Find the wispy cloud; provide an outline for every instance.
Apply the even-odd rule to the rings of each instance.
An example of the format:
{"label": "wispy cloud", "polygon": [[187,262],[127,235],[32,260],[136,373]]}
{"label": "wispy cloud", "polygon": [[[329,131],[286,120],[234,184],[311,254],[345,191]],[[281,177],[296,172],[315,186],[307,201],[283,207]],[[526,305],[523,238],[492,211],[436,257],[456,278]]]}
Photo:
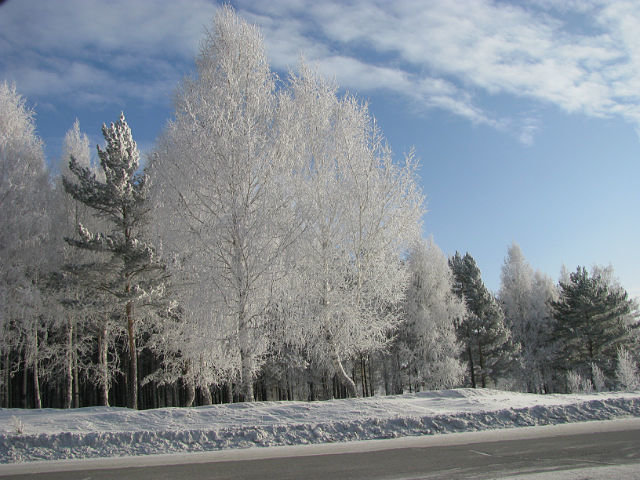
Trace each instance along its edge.
{"label": "wispy cloud", "polygon": [[0,75],[18,84],[21,92],[29,96],[64,95],[70,103],[83,104],[122,103],[131,98],[153,102],[166,102],[182,75],[191,68],[200,38],[216,12],[216,4],[203,0],[192,0],[181,2],[146,1],[132,2],[117,0],[106,2],[98,0],[67,0],[61,2],[23,0],[5,3],[0,9]]}
{"label": "wispy cloud", "polygon": [[[433,1],[428,3],[405,0],[391,2],[364,0],[317,2],[313,4],[287,1],[271,2],[267,9],[242,0],[239,8],[256,18],[268,18],[266,24],[269,32],[286,31],[286,36],[266,36],[267,43],[275,54],[275,63],[282,68],[295,62],[294,55],[283,55],[291,45],[304,45],[313,40],[313,54],[306,54],[341,82],[368,91],[374,88],[386,88],[402,94],[414,101],[419,98],[425,108],[440,108],[478,123],[488,124],[501,129],[522,123],[489,111],[484,106],[487,96],[504,95],[554,106],[567,112],[600,117],[619,116],[640,126],[640,37],[636,33],[640,21],[640,3],[633,1],[583,1],[535,0],[527,4],[481,0],[465,2]],[[531,144],[539,125],[526,121],[514,134],[525,144]],[[438,80],[449,86],[448,91],[430,91],[423,86]],[[347,68],[350,59],[354,60],[359,75],[353,76],[354,68]]]}
{"label": "wispy cloud", "polygon": [[[273,66],[282,71],[295,67],[301,53],[325,74],[336,78],[340,85],[364,95],[382,89],[404,97],[412,108],[424,111],[437,108],[468,120],[510,132],[526,144],[532,144],[541,124],[514,109],[518,102],[554,106],[568,113],[599,117],[621,117],[640,128],[640,37],[636,32],[640,21],[640,3],[634,0],[532,0],[526,3],[485,0],[452,1],[378,0],[326,0],[319,2],[300,0],[274,0],[267,2],[240,0],[232,2],[246,19],[261,26]],[[179,2],[112,0],[67,0],[62,2],[25,0],[5,2],[0,11],[0,75],[17,82],[25,95],[64,94],[77,103],[123,102],[132,97],[150,102],[165,102],[182,75],[190,69],[204,30],[208,27],[217,7],[213,0],[183,0]],[[497,96],[518,100],[509,107],[496,111],[492,99]]]}

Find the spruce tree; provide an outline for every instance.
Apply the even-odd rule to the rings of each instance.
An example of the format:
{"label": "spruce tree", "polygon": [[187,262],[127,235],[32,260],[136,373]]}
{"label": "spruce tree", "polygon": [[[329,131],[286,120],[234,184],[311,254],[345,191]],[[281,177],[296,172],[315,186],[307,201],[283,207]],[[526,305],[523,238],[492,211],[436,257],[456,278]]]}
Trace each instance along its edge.
{"label": "spruce tree", "polygon": [[499,377],[504,377],[512,365],[517,348],[512,342],[509,330],[505,324],[504,315],[500,306],[494,297],[485,286],[481,278],[481,273],[472,256],[467,253],[462,258],[458,252],[450,258],[449,263],[455,279],[453,289],[454,293],[465,302],[468,313],[458,325],[457,329],[459,341],[464,345],[463,352],[463,360],[468,361],[471,385],[474,389],[479,385],[486,388],[490,377],[496,383]]}
{"label": "spruce tree", "polygon": [[[147,201],[149,183],[146,174],[139,171],[139,152],[123,113],[122,113],[119,121],[109,127],[103,125],[102,132],[106,142],[104,149],[98,146],[98,155],[105,180],[98,179],[95,173],[85,166],[81,166],[72,155],[68,168],[76,178],[74,182],[67,178],[63,179],[65,190],[76,200],[90,207],[97,217],[105,219],[111,231],[94,233],[80,223],[77,228],[79,239],[65,238],[68,243],[80,249],[106,254],[110,259],[108,263],[103,262],[90,264],[75,270],[82,271],[93,280],[92,285],[102,294],[107,294],[116,300],[119,310],[118,319],[124,320],[127,336],[129,360],[128,387],[128,407],[137,408],[138,384],[136,335],[137,325],[136,306],[148,305],[162,295],[166,278],[164,265],[159,261],[154,246],[143,240],[143,227],[147,223],[150,207]],[[105,345],[101,352],[106,357]]]}
{"label": "spruce tree", "polygon": [[578,267],[576,271],[570,274],[568,281],[560,281],[560,300],[551,303],[556,321],[553,335],[556,341],[555,366],[560,371],[576,371],[584,375],[592,375],[592,364],[597,365],[610,380],[614,377],[618,348],[630,348],[632,342],[634,330],[638,325],[634,318],[636,313],[635,305],[623,288],[610,281],[606,271],[597,268],[591,274],[583,267]]}

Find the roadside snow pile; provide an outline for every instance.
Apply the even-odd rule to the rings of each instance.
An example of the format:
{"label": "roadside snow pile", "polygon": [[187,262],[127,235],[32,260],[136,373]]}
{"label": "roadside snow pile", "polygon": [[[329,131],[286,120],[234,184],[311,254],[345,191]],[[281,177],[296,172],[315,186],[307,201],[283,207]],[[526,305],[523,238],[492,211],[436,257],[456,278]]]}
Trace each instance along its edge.
{"label": "roadside snow pile", "polygon": [[74,410],[43,409],[39,410],[0,409],[0,464],[26,461],[189,452],[236,448],[333,442],[436,434],[595,420],[605,420],[631,416],[640,417],[640,392],[625,393],[613,392],[573,395],[539,395],[488,390],[458,389],[396,396],[317,402],[261,402],[250,404],[229,404],[190,408],[169,408],[141,411],[110,407],[93,407]]}

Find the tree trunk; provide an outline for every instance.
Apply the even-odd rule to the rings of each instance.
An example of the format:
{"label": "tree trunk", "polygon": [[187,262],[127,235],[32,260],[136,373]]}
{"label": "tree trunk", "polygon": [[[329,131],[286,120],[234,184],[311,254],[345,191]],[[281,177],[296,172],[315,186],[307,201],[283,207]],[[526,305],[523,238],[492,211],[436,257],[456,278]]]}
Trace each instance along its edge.
{"label": "tree trunk", "polygon": [[10,408],[11,404],[11,387],[10,366],[9,362],[10,360],[9,351],[7,348],[4,353],[4,395],[3,404],[4,408]]}
{"label": "tree trunk", "polygon": [[248,352],[243,349],[240,350],[241,357],[241,400],[245,402],[250,402],[254,401],[253,374],[253,358]]}
{"label": "tree trunk", "polygon": [[403,394],[405,386],[402,378],[400,353],[398,351],[393,359],[393,363],[391,372],[392,378],[392,387],[393,394]]}
{"label": "tree trunk", "polygon": [[38,360],[39,356],[39,344],[37,327],[34,327],[34,348],[33,361],[34,391],[35,409],[42,409],[41,400],[41,396],[39,384],[39,364]]}
{"label": "tree trunk", "polygon": [[184,407],[192,407],[195,400],[195,386],[192,380],[184,378],[183,380],[185,384],[186,396],[184,404]]}
{"label": "tree trunk", "polygon": [[473,359],[473,355],[471,345],[467,345],[467,352],[469,359],[469,365],[472,388],[477,388],[475,374],[475,369]]}
{"label": "tree trunk", "polygon": [[73,342],[74,336],[73,319],[70,313],[67,316],[67,346],[65,354],[65,381],[64,404],[63,408],[70,409],[72,405],[73,397],[73,362],[74,354],[73,356],[74,346]]}
{"label": "tree trunk", "polygon": [[361,353],[360,358],[361,375],[362,379],[362,389],[363,397],[368,397],[367,388],[366,368],[365,365],[364,357]]}
{"label": "tree trunk", "polygon": [[[133,304],[130,300],[126,306],[127,328],[129,352],[129,390],[128,407],[132,409],[138,409],[138,383],[137,360],[137,354],[135,334],[134,315],[134,308]],[[129,287],[127,289],[129,292]]]}
{"label": "tree trunk", "polygon": [[387,395],[387,396],[391,394],[390,381],[388,370],[388,363],[387,359],[383,356],[382,367],[382,376],[384,384],[385,391],[385,395]]}
{"label": "tree trunk", "polygon": [[212,405],[213,401],[211,393],[209,386],[202,386],[201,385],[200,390],[202,394],[203,401],[202,404],[205,405]]}
{"label": "tree trunk", "polygon": [[224,402],[227,403],[233,403],[233,384],[231,380],[230,380],[226,382],[224,390],[225,397]]}
{"label": "tree trunk", "polygon": [[369,395],[373,397],[374,395],[375,397],[374,375],[373,363],[371,359],[371,355],[368,355],[368,366],[369,378],[368,382],[369,388]]}
{"label": "tree trunk", "polygon": [[28,388],[28,367],[29,367],[26,348],[23,347],[23,372],[21,388],[21,392],[22,408],[28,408],[27,392]]}
{"label": "tree trunk", "polygon": [[484,356],[482,350],[482,346],[479,341],[478,346],[480,371],[482,388],[486,388],[486,371],[485,367]]}
{"label": "tree trunk", "polygon": [[182,381],[185,387],[186,398],[183,407],[192,407],[195,400],[196,391],[195,390],[195,384],[191,375],[191,364],[190,360],[187,360],[182,371]]}
{"label": "tree trunk", "polygon": [[345,370],[340,358],[339,354],[334,350],[331,359],[334,368],[337,375],[341,382],[347,390],[349,397],[358,397],[356,386],[354,382],[348,375]]}
{"label": "tree trunk", "polygon": [[[78,357],[75,347],[72,353],[73,365],[73,408],[79,408],[80,406],[79,376],[79,372]],[[73,343],[77,348],[78,343],[78,339],[77,328],[74,328],[73,333],[74,336]]]}
{"label": "tree trunk", "polygon": [[106,320],[100,328],[98,334],[98,351],[99,373],[99,404],[102,406],[109,406],[109,402],[108,398],[109,388],[108,357],[108,339],[107,341],[108,330]]}
{"label": "tree trunk", "polygon": [[[241,401],[248,402],[254,401],[253,381],[254,367],[254,358],[250,351],[249,327],[247,323],[246,312],[244,304],[240,310],[238,322],[238,338],[240,350],[241,370]],[[244,295],[242,295],[240,303],[243,304]]]}

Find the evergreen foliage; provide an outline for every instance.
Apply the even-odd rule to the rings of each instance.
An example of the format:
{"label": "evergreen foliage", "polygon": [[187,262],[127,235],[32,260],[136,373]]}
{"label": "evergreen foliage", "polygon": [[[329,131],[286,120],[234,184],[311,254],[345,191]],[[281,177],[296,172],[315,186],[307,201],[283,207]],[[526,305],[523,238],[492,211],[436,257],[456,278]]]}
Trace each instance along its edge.
{"label": "evergreen foliage", "polygon": [[500,377],[506,377],[513,366],[514,358],[518,348],[512,341],[510,332],[505,323],[504,315],[500,306],[494,297],[485,286],[482,280],[480,271],[471,255],[467,253],[462,257],[458,252],[449,259],[449,264],[454,276],[453,292],[466,303],[467,314],[458,325],[457,331],[460,342],[464,345],[463,352],[463,360],[468,362],[470,381],[473,388],[479,386],[486,388],[491,382],[495,385]]}
{"label": "evergreen foliage", "polygon": [[463,383],[466,365],[472,387],[507,386],[539,392],[557,390],[584,391],[639,387],[637,306],[605,267],[562,274],[559,291],[548,276],[532,271],[517,245],[512,245],[503,266],[499,301],[487,290],[472,255],[456,253],[449,261],[432,240],[420,240],[424,198],[417,181],[419,164],[411,151],[401,160],[394,158],[366,103],[340,90],[303,63],[280,84],[269,64],[260,32],[227,6],[220,8],[196,61],[196,73],[182,81],[176,95],[176,111],[143,172],[140,167],[140,155],[124,116],[102,131],[106,144],[98,149],[99,166],[92,164],[88,140],[76,122],[65,138],[61,178],[49,179],[41,140],[36,136],[34,114],[13,86],[0,83],[0,407],[73,407],[111,404],[142,408],[258,400],[309,400],[454,387]]}
{"label": "evergreen foliage", "polygon": [[[105,181],[99,180],[90,167],[83,166],[72,156],[69,162],[69,169],[76,179],[63,178],[64,189],[76,200],[91,208],[96,216],[106,220],[111,228],[108,232],[92,232],[80,223],[77,227],[79,238],[65,238],[68,243],[80,249],[107,255],[109,261],[72,267],[78,273],[82,272],[94,288],[116,300],[123,310],[116,316],[124,321],[128,339],[129,362],[128,377],[128,407],[137,409],[138,381],[136,334],[138,322],[135,312],[136,306],[151,304],[163,296],[166,278],[165,267],[156,254],[154,246],[143,239],[143,228],[148,220],[150,206],[147,201],[149,180],[146,174],[139,172],[139,154],[136,145],[123,113],[120,119],[109,127],[103,124],[102,131],[106,144],[104,149],[98,146],[98,154]],[[106,355],[103,351],[101,355],[104,362]],[[107,398],[103,392],[103,401]]]}
{"label": "evergreen foliage", "polygon": [[598,366],[607,378],[613,379],[619,347],[631,348],[637,326],[635,305],[625,290],[611,281],[603,271],[597,269],[591,274],[583,267],[578,267],[576,271],[570,274],[569,281],[560,281],[560,296],[558,300],[551,303],[556,321],[553,335],[556,342],[555,355],[555,367],[558,372],[574,370],[590,378],[593,385],[592,363]]}

